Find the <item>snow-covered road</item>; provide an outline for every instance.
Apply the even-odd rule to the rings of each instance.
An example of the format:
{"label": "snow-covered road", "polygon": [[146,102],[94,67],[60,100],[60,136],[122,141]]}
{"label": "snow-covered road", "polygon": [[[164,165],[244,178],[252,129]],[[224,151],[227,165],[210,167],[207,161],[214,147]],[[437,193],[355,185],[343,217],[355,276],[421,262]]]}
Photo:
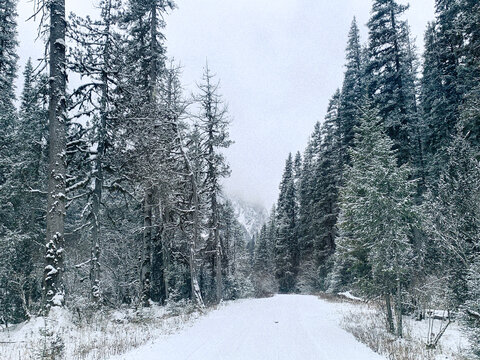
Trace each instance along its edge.
{"label": "snow-covered road", "polygon": [[321,300],[314,296],[288,295],[279,295],[272,298],[243,300],[231,303],[207,315],[177,334],[162,337],[152,344],[141,347],[118,358],[128,360],[241,360],[274,360],[278,359],[297,360],[379,360],[384,358],[376,354],[364,345],[356,341],[353,336],[339,327],[339,308],[334,304]]}

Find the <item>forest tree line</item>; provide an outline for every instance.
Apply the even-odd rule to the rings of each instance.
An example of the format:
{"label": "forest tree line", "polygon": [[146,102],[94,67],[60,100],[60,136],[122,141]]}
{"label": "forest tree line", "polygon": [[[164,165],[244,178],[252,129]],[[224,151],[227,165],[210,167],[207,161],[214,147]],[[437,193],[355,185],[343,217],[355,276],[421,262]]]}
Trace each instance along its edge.
{"label": "forest tree line", "polygon": [[[40,21],[40,34],[46,43],[46,56],[39,64],[28,61],[23,72],[23,87],[18,100],[14,84],[18,69],[16,0],[7,0],[0,3],[0,319],[4,325],[20,322],[34,315],[46,313],[54,306],[65,306],[82,311],[121,306],[150,306],[154,301],[161,304],[189,300],[197,308],[254,293],[249,276],[252,253],[247,252],[248,237],[235,217],[234,209],[222,191],[221,182],[231,172],[222,151],[231,144],[228,128],[231,119],[219,88],[219,82],[207,66],[194,94],[190,95],[181,87],[179,66],[167,56],[164,31],[168,14],[176,5],[170,0],[101,0],[96,18],[65,15],[65,0],[36,1],[35,15]],[[67,77],[81,79],[67,87]]]}
{"label": "forest tree line", "polygon": [[259,235],[256,255],[265,279],[262,285],[264,289],[278,288],[281,293],[353,290],[367,298],[380,300],[384,305],[388,330],[399,337],[403,335],[402,314],[415,314],[420,320],[429,308],[446,309],[456,314],[469,327],[476,353],[480,357],[480,209],[480,2],[468,0],[435,0],[436,16],[425,31],[425,48],[420,62],[405,16],[408,7],[395,0],[374,0],[368,25],[368,41],[363,45],[356,20],[351,24],[346,51],[346,69],[342,87],[331,98],[325,120],[317,123],[304,152],[288,156],[280,186],[280,194],[270,219]]}
{"label": "forest tree line", "polygon": [[[480,25],[480,4],[475,0],[435,0],[436,16],[425,32],[425,50],[420,60],[405,17],[407,7],[394,0],[374,0],[368,27],[368,41],[363,45],[356,20],[351,26],[347,47],[344,83],[331,99],[325,119],[317,123],[304,153],[288,156],[277,203],[255,241],[248,243],[221,188],[221,180],[230,174],[222,150],[231,144],[228,133],[229,115],[216,80],[207,66],[195,94],[189,97],[181,87],[179,68],[168,58],[164,33],[168,13],[176,7],[170,0],[101,0],[97,19],[66,16],[64,0],[39,1],[35,9],[48,50],[42,64],[26,63],[20,98],[16,100],[14,82],[17,75],[16,0],[4,0],[0,5],[0,266],[0,317],[4,324],[19,322],[55,305],[94,309],[123,305],[148,306],[152,303],[189,300],[198,307],[248,295],[260,296],[278,293],[355,290],[362,296],[383,301],[389,331],[402,337],[402,314],[413,313],[421,319],[427,308],[438,307],[456,312],[471,329],[473,345],[480,343]],[[67,89],[67,76],[81,78],[80,84]]]}

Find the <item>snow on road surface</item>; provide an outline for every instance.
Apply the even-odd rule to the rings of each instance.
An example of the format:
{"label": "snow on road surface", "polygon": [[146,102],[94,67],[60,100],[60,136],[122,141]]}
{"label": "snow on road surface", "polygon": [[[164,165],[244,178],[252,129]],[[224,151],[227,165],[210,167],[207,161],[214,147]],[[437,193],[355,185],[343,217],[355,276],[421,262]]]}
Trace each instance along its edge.
{"label": "snow on road surface", "polygon": [[216,360],[334,360],[378,360],[385,359],[357,341],[353,336],[342,329],[338,325],[341,314],[336,304],[321,300],[314,296],[290,295],[278,295],[271,298],[242,300],[230,303],[218,310],[213,311],[189,327],[176,334],[162,337],[151,344],[139,348],[115,359],[134,360]]}

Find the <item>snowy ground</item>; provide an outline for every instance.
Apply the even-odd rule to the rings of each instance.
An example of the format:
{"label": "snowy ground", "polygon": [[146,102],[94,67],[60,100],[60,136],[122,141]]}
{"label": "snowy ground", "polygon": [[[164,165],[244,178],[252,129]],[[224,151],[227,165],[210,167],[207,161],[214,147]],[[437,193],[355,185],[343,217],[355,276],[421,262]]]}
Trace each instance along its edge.
{"label": "snowy ground", "polygon": [[275,359],[296,360],[367,360],[386,359],[374,353],[366,346],[356,341],[354,337],[339,326],[342,315],[338,304],[324,301],[314,296],[290,295],[278,295],[272,298],[243,300],[227,304],[218,310],[210,313],[179,333],[160,337],[152,343],[121,356],[111,359],[136,360],[157,360],[161,359],[178,360],[212,360],[219,359],[266,360]]}
{"label": "snowy ground", "polygon": [[[466,354],[469,347],[469,343],[465,333],[463,332],[461,326],[455,322],[450,324],[440,340],[435,358],[435,360],[450,360],[461,354]],[[415,339],[423,344],[427,341],[428,329],[429,327],[428,320],[418,321],[406,317],[404,323],[410,338]],[[433,321],[433,328],[432,330],[435,334],[439,332],[441,327],[445,325],[445,324],[438,320]],[[467,354],[463,357],[468,359]]]}
{"label": "snowy ground", "polygon": [[[456,360],[469,358],[460,356],[469,344],[457,323],[452,323],[443,336],[437,349],[426,351],[425,342],[428,331],[428,321],[417,322],[405,316],[405,338],[401,340],[392,339],[385,331],[384,318],[377,307],[360,301],[349,293],[343,293],[342,297],[326,296],[327,301],[316,296],[280,295],[265,299],[247,299],[223,303],[216,310],[210,309],[203,315],[195,312],[191,313],[186,304],[167,307],[153,306],[147,309],[123,309],[96,314],[92,319],[86,319],[84,313],[81,320],[67,310],[52,311],[48,318],[36,317],[27,322],[0,331],[0,360],[35,359],[59,337],[63,348],[64,358],[70,360],[164,360],[234,360],[238,359],[247,360],[310,360],[377,360],[390,358],[387,354],[396,354],[390,359],[413,360]],[[53,330],[54,337],[45,336],[47,329]],[[433,331],[438,331],[440,323],[436,322]],[[369,348],[386,355],[381,356]]]}
{"label": "snowy ground", "polygon": [[[337,311],[343,314],[341,322],[341,326],[352,334],[363,343],[368,344],[375,352],[380,353],[395,360],[463,360],[469,359],[468,353],[469,343],[465,333],[457,322],[450,323],[435,349],[427,349],[426,345],[428,337],[430,321],[433,326],[430,330],[433,334],[437,334],[446,323],[440,320],[426,320],[418,321],[409,316],[403,316],[403,330],[404,336],[401,340],[387,333],[385,323],[385,315],[378,305],[363,303],[356,299],[352,302],[339,303],[337,298]],[[351,300],[355,297],[349,297],[342,294],[344,298]]]}
{"label": "snowy ground", "polygon": [[[0,330],[0,360],[26,360],[44,358],[62,358],[68,360],[104,360],[114,355],[121,354],[150,342],[162,335],[176,333],[201,316],[195,312],[191,313],[185,305],[179,309],[172,307],[161,307],[155,305],[147,309],[134,310],[128,308],[93,314],[92,318],[87,318],[85,312],[80,320],[75,312],[53,308],[48,317],[34,317],[29,321]],[[47,354],[56,348],[62,348],[63,357],[57,355],[48,357]]]}

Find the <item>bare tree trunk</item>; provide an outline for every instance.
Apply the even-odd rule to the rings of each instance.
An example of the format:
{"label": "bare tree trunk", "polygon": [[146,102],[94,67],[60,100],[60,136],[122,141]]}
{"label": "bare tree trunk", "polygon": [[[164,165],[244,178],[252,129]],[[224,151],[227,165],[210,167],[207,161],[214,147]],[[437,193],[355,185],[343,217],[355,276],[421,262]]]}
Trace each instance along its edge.
{"label": "bare tree trunk", "polygon": [[191,173],[193,193],[194,211],[194,235],[191,240],[189,261],[191,282],[191,294],[192,299],[200,308],[204,308],[204,305],[198,280],[196,260],[196,249],[200,235],[199,212],[199,206],[198,191],[197,189],[193,171]]}
{"label": "bare tree trunk", "polygon": [[[215,249],[214,263],[215,269],[216,298],[217,303],[221,302],[223,295],[222,263],[221,259],[222,251],[219,233],[218,210],[217,196],[215,192],[216,190],[212,188],[211,199],[210,198],[211,206],[211,217],[212,215],[211,224],[213,233],[213,237]],[[216,185],[217,183],[214,166],[212,160],[210,160],[209,164],[210,169],[209,170],[210,176],[212,183]],[[210,159],[212,159],[214,154],[213,145],[210,144],[209,153]],[[213,139],[212,128],[209,132],[209,137]]]}
{"label": "bare tree trunk", "polygon": [[100,302],[102,297],[100,286],[100,262],[101,248],[100,219],[100,210],[104,180],[103,169],[103,161],[105,153],[105,149],[108,105],[108,80],[107,73],[110,62],[110,43],[111,11],[111,0],[106,1],[105,28],[105,46],[103,50],[103,63],[104,70],[101,77],[100,122],[97,131],[97,154],[95,162],[95,185],[93,193],[92,209],[93,217],[92,236],[91,259],[90,277],[91,285],[91,296],[94,302]]}
{"label": "bare tree trunk", "polygon": [[218,211],[214,211],[214,224],[213,222],[214,230],[214,236],[216,248],[215,253],[215,263],[216,269],[215,273],[216,277],[216,296],[217,302],[221,302],[223,295],[222,262],[221,258],[222,254],[222,249],[219,234],[218,223],[218,219],[216,213]]}
{"label": "bare tree trunk", "polygon": [[100,280],[100,253],[101,249],[100,244],[100,206],[101,202],[104,178],[103,175],[103,157],[105,148],[106,118],[106,93],[107,89],[106,79],[102,75],[103,84],[101,104],[101,116],[100,125],[98,129],[98,141],[97,156],[95,162],[95,183],[93,192],[92,207],[92,236],[91,253],[90,268],[91,296],[93,301],[98,303],[101,299]]}
{"label": "bare tree trunk", "polygon": [[398,337],[403,337],[403,332],[402,303],[402,294],[401,281],[400,276],[397,276],[397,285],[395,306],[396,312],[396,319],[397,325],[396,323],[397,329],[396,327]]}
{"label": "bare tree trunk", "polygon": [[164,295],[165,301],[167,301],[169,297],[169,279],[168,275],[169,263],[169,252],[168,254],[169,248],[169,244],[168,239],[163,233],[161,238],[162,244],[162,259],[164,270],[162,276],[163,276],[162,281],[163,281]]}
{"label": "bare tree trunk", "polygon": [[393,334],[395,334],[395,330],[391,305],[390,293],[386,291],[385,296],[386,316],[388,331]]}
{"label": "bare tree trunk", "polygon": [[[142,302],[144,306],[149,306],[151,298],[151,282],[152,260],[152,239],[153,195],[153,185],[150,181],[146,186],[144,202],[144,237],[143,252],[141,273],[142,295]],[[148,88],[150,105],[149,110],[153,122],[153,118],[156,101],[156,95],[155,91],[157,82],[157,35],[157,1],[152,1],[150,24],[150,34],[151,32],[150,45],[151,56],[150,63],[150,70]]]}
{"label": "bare tree trunk", "polygon": [[202,296],[198,279],[196,259],[196,250],[200,237],[200,221],[199,216],[200,206],[197,182],[194,170],[190,160],[183,146],[183,140],[179,129],[175,121],[175,128],[180,151],[185,163],[190,179],[192,190],[193,220],[194,232],[193,237],[190,237],[189,262],[191,285],[191,298],[199,308],[203,309],[205,307]]}
{"label": "bare tree trunk", "polygon": [[66,196],[66,123],[67,119],[66,112],[66,75],[65,52],[65,33],[66,29],[65,10],[65,0],[51,0],[49,4],[50,18],[50,31],[49,44],[50,48],[49,69],[49,154],[48,180],[46,246],[46,265],[44,273],[44,284],[45,306],[46,313],[53,306],[64,306],[64,287],[63,282],[64,260],[64,224]]}
{"label": "bare tree trunk", "polygon": [[160,194],[156,186],[154,193],[154,224],[155,234],[153,235],[152,242],[153,253],[152,258],[152,287],[151,296],[154,301],[164,303],[166,299],[165,276],[166,269],[163,245],[163,239],[165,232],[163,229],[166,222],[165,217],[162,217],[162,212],[165,212],[160,203]]}
{"label": "bare tree trunk", "polygon": [[152,219],[153,197],[152,185],[149,185],[145,191],[144,206],[144,222],[143,247],[141,273],[141,283],[142,289],[141,298],[143,306],[150,307],[151,291],[151,277],[152,263],[151,259],[152,247]]}

